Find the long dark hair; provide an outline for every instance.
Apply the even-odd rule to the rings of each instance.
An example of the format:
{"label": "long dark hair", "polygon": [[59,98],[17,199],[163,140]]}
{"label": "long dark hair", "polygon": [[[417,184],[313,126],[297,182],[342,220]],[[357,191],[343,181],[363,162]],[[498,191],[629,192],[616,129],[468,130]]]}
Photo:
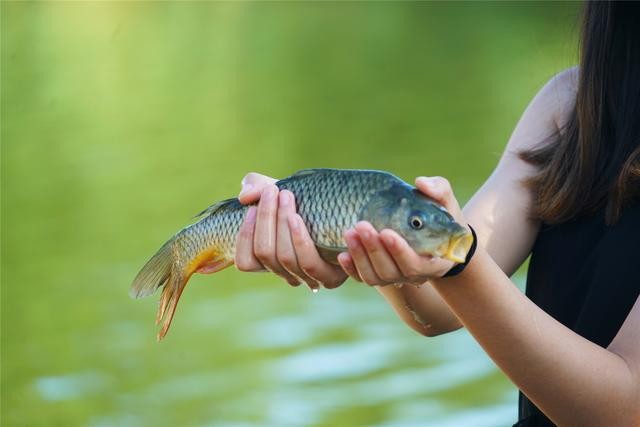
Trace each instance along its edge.
{"label": "long dark hair", "polygon": [[581,41],[581,56],[575,107],[566,126],[556,135],[554,143],[543,144],[539,148],[519,153],[522,159],[539,167],[538,173],[524,183],[534,194],[533,216],[547,223],[561,223],[605,208],[605,217],[608,224],[615,223],[626,205],[640,196],[640,3],[628,2],[589,1],[584,4]]}

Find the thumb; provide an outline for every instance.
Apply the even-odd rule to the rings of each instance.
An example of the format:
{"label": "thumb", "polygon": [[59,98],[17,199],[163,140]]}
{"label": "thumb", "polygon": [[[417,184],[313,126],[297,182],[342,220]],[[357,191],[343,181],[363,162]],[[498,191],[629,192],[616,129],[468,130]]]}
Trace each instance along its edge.
{"label": "thumb", "polygon": [[276,182],[276,179],[261,174],[250,172],[241,180],[241,190],[238,196],[239,201],[243,204],[250,204],[258,201],[263,190],[267,186]]}
{"label": "thumb", "polygon": [[437,177],[418,177],[415,181],[417,189],[432,199],[446,208],[447,210],[457,221],[462,218],[462,215],[460,207],[455,197],[449,181],[445,178],[435,176]]}

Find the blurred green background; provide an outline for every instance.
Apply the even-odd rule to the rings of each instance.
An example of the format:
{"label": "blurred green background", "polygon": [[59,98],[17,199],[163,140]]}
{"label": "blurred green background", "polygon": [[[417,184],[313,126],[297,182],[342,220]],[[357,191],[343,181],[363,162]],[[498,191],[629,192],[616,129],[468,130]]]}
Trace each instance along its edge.
{"label": "blurred green background", "polygon": [[236,194],[243,174],[254,170],[281,178],[305,167],[375,168],[391,171],[408,180],[423,174],[447,176],[464,202],[490,173],[527,102],[552,75],[576,62],[577,3],[392,3],[14,2],[2,1],[2,426],[216,425],[251,426],[410,426],[509,426],[516,418],[516,391],[464,330],[429,340],[405,328],[375,291],[355,283],[316,295],[264,274],[241,274],[231,269],[216,275],[193,277],[182,300],[170,334],[164,342],[156,344],[154,322],[157,298],[130,301],[127,288],[139,268],[169,236],[209,203]]}

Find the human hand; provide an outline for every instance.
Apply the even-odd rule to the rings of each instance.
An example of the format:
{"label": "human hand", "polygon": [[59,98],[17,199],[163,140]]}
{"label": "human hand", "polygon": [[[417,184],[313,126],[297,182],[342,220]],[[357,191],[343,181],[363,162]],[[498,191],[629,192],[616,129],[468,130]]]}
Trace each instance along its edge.
{"label": "human hand", "polygon": [[[378,285],[399,284],[421,284],[431,278],[442,277],[455,263],[445,259],[418,255],[400,235],[394,231],[387,229],[377,232],[369,222],[361,221],[352,229],[346,231],[344,237],[348,247],[348,252],[341,253],[338,257],[338,261],[345,271],[354,279],[374,286]],[[466,222],[448,181],[441,177],[418,177],[415,182],[419,191],[443,205],[459,224],[466,226]]]}
{"label": "human hand", "polygon": [[238,197],[241,203],[246,204],[258,203],[257,207],[251,206],[239,231],[236,242],[235,266],[241,271],[271,271],[283,278],[292,286],[297,286],[304,281],[313,290],[323,286],[330,289],[340,286],[348,276],[341,268],[326,262],[321,258],[311,238],[301,217],[297,214],[294,195],[287,190],[279,191],[275,183],[275,179],[256,173],[250,173],[242,179],[242,189]]}

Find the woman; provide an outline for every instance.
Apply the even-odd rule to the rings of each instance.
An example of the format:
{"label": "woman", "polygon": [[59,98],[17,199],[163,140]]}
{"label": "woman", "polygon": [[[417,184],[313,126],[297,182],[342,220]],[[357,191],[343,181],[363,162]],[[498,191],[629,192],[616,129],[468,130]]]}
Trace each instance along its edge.
{"label": "woman", "polygon": [[[243,203],[261,202],[251,209],[238,237],[236,264],[241,271],[252,271],[267,268],[294,285],[304,281],[311,287],[337,288],[348,277],[376,286],[406,323],[424,335],[433,336],[465,326],[495,362],[521,390],[519,426],[565,425],[640,426],[640,81],[640,8],[637,4],[604,2],[585,4],[581,64],[554,77],[531,102],[519,122],[495,171],[461,211],[447,181],[442,178],[417,178],[416,188],[445,206],[460,224],[471,224],[477,233],[478,248],[462,272],[442,278],[454,265],[449,261],[418,256],[399,235],[390,230],[377,231],[364,221],[344,234],[349,251],[338,256],[342,269],[324,262],[319,256],[300,217],[295,212],[294,196],[285,190],[279,193],[271,178],[252,173],[245,177],[240,198]],[[519,292],[508,278],[531,253],[526,296]],[[383,286],[390,284],[419,284],[429,281],[427,286]]]}

